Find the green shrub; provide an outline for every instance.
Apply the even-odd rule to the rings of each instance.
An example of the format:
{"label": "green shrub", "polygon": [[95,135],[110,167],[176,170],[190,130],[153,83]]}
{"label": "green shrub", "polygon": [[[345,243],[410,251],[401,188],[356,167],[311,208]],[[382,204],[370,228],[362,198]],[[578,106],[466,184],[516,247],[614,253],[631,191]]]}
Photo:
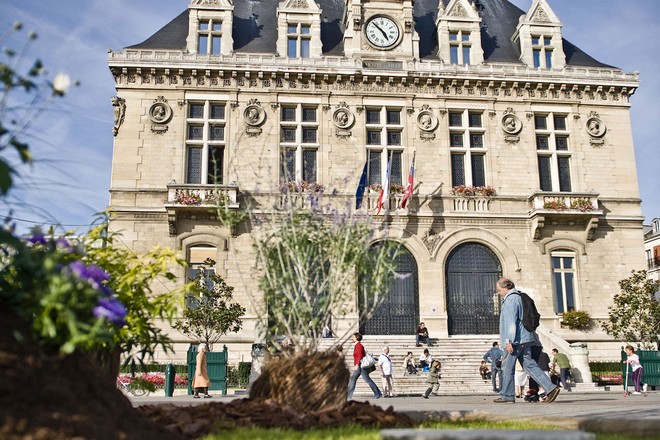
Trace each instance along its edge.
{"label": "green shrub", "polygon": [[591,325],[591,318],[589,314],[585,311],[574,310],[576,311],[572,311],[564,312],[562,316],[562,326],[566,326],[573,330],[584,330],[588,329]]}
{"label": "green shrub", "polygon": [[227,388],[246,388],[249,383],[250,374],[251,370],[251,362],[239,362],[238,367],[234,367],[228,364],[227,371]]}

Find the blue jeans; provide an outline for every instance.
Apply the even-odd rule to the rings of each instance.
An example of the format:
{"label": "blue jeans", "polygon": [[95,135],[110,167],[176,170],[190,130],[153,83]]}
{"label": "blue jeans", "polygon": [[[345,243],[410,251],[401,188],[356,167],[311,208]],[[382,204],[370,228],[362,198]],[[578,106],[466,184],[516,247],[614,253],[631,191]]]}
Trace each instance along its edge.
{"label": "blue jeans", "polygon": [[424,343],[428,345],[430,341],[428,336],[424,336],[416,335],[416,345],[420,345],[420,343]]}
{"label": "blue jeans", "polygon": [[513,345],[513,352],[509,353],[506,349],[503,350],[502,367],[502,377],[500,389],[500,399],[506,400],[515,401],[515,369],[516,361],[520,361],[525,372],[541,386],[547,395],[555,386],[550,379],[540,368],[531,355],[531,347],[534,342],[518,344]]}
{"label": "blue jeans", "polygon": [[567,383],[567,380],[570,375],[570,369],[568,368],[560,368],[560,381],[562,385],[562,387],[568,391],[571,391],[571,385]]}
{"label": "blue jeans", "polygon": [[500,388],[502,385],[502,368],[497,368],[493,362],[492,367],[492,383],[493,391],[498,390],[497,385],[499,379]]}
{"label": "blue jeans", "polygon": [[347,398],[349,400],[351,399],[355,389],[357,381],[357,379],[361,376],[371,389],[374,394],[374,397],[380,397],[382,394],[377,386],[370,377],[366,369],[363,369],[358,365],[351,375],[348,387],[348,391]]}

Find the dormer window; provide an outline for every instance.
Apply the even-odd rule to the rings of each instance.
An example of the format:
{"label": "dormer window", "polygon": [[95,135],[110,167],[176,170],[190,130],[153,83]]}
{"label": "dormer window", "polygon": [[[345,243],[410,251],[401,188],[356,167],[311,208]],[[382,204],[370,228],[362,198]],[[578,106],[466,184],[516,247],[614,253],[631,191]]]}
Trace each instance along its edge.
{"label": "dormer window", "polygon": [[287,28],[287,56],[290,58],[310,58],[311,30],[311,26],[308,24],[296,23],[292,24],[290,23]]}
{"label": "dormer window", "polygon": [[552,64],[553,48],[551,44],[551,36],[532,36],[533,64],[535,68],[544,68],[548,69],[552,68]]}
{"label": "dormer window", "polygon": [[201,54],[220,55],[221,53],[222,29],[222,21],[215,19],[209,19],[207,20],[200,20],[198,27],[198,36],[197,40],[198,44],[197,53]]}
{"label": "dormer window", "polygon": [[450,64],[470,64],[471,47],[470,38],[470,32],[464,31],[449,32],[450,52]]}

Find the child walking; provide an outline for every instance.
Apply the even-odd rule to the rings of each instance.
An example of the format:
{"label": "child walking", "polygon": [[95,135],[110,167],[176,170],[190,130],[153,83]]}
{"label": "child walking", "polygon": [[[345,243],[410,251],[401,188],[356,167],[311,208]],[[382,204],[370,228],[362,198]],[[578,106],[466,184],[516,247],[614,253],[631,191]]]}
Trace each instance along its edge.
{"label": "child walking", "polygon": [[639,357],[635,352],[635,349],[630,345],[625,346],[625,351],[627,354],[627,360],[623,361],[623,363],[630,364],[632,371],[632,380],[636,391],[631,394],[640,395],[642,390],[646,394],[648,384],[642,383],[641,379],[643,374],[643,367],[640,362]]}
{"label": "child walking", "polygon": [[441,364],[439,360],[434,360],[431,364],[428,375],[427,381],[430,385],[425,392],[422,397],[428,399],[430,394],[433,392],[434,395],[437,395],[439,388],[441,376]]}

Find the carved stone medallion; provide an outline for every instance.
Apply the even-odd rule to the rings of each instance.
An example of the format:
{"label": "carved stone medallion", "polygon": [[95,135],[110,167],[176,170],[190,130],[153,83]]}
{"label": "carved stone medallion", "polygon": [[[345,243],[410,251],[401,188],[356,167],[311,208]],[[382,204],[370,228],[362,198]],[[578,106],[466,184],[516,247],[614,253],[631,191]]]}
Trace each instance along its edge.
{"label": "carved stone medallion", "polygon": [[502,118],[501,122],[502,128],[504,132],[511,135],[515,135],[519,133],[522,129],[522,123],[518,117],[512,112],[506,112]]}
{"label": "carved stone medallion", "polygon": [[340,129],[348,129],[354,124],[355,118],[352,112],[348,108],[344,107],[339,107],[334,111],[332,116],[332,120],[335,126]]}
{"label": "carved stone medallion", "polygon": [[163,97],[159,96],[154,102],[149,109],[148,114],[151,121],[156,124],[165,124],[169,122],[172,116],[172,111],[171,107],[167,104],[167,100]]}
{"label": "carved stone medallion", "polygon": [[418,113],[416,122],[419,129],[425,132],[431,132],[435,130],[438,125],[438,121],[437,117],[433,114],[431,110],[425,109]]}
{"label": "carved stone medallion", "polygon": [[243,113],[243,118],[247,125],[255,127],[262,125],[265,120],[266,116],[265,112],[258,102],[254,102],[247,106]]}
{"label": "carved stone medallion", "polygon": [[596,112],[592,112],[586,122],[587,130],[591,136],[596,138],[600,138],[604,136],[606,132],[606,126],[600,118]]}

